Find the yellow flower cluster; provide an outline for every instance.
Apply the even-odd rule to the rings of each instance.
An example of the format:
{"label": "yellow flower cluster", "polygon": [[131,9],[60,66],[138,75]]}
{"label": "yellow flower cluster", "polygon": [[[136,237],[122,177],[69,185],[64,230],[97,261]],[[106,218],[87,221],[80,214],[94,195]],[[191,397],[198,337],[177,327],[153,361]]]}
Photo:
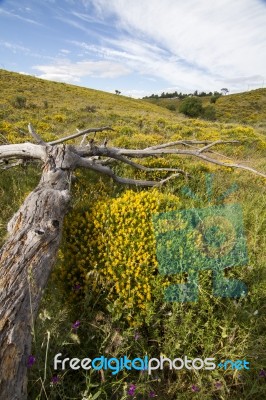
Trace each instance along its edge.
{"label": "yellow flower cluster", "polygon": [[61,278],[68,281],[73,288],[81,286],[88,291],[97,293],[101,290],[105,290],[110,301],[115,309],[116,313],[126,314],[129,321],[135,313],[145,314],[146,305],[152,300],[153,277],[157,274],[156,246],[152,222],[152,215],[161,212],[177,209],[180,204],[177,196],[169,194],[163,194],[158,190],[154,189],[150,191],[135,192],[128,189],[121,197],[113,199],[106,199],[90,206],[90,211],[86,211],[82,214],[72,214],[68,220],[66,230],[67,245],[62,256]]}

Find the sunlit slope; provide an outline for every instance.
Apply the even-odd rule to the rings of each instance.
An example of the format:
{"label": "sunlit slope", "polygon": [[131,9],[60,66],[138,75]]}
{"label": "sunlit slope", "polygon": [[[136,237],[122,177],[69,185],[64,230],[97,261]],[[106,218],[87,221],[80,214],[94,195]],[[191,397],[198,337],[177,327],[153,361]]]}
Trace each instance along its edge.
{"label": "sunlit slope", "polygon": [[31,76],[0,70],[0,120],[2,133],[8,130],[11,131],[15,127],[23,129],[27,129],[27,124],[30,122],[41,131],[49,133],[58,134],[68,131],[102,125],[126,124],[127,120],[143,127],[147,123],[156,123],[156,120],[160,117],[170,121],[177,120],[181,120],[177,116],[173,116],[169,110],[161,109],[154,105],[137,100],[122,96],[63,83],[53,82],[36,78]]}
{"label": "sunlit slope", "polygon": [[[215,103],[211,103],[211,96],[201,97],[200,98],[204,107],[210,105],[214,107],[216,111],[216,121],[248,124],[260,128],[266,128],[266,89],[257,89],[246,92],[235,94],[224,95],[218,98]],[[175,98],[160,98],[156,99],[145,99],[145,101],[154,104],[163,108],[169,108],[175,114],[177,113],[182,100]]]}
{"label": "sunlit slope", "polygon": [[[27,126],[30,121],[37,131],[47,140],[51,140],[65,134],[74,132],[79,129],[109,125],[113,128],[114,132],[108,132],[109,144],[120,146],[142,147],[162,142],[182,139],[217,140],[221,138],[226,139],[237,139],[255,143],[255,148],[265,149],[264,141],[265,137],[264,132],[253,127],[236,123],[209,122],[201,119],[190,119],[178,113],[142,100],[138,100],[118,95],[67,84],[39,79],[31,76],[0,70],[0,139],[1,143],[12,142],[22,142],[30,139],[27,132]],[[247,104],[247,97],[258,103],[262,114],[264,110],[261,104],[263,94],[264,101],[266,90],[260,90],[239,95],[225,96],[217,100],[215,106],[220,119],[228,119],[229,110],[236,115],[240,112],[242,103]],[[96,137],[101,139],[101,135]]]}
{"label": "sunlit slope", "polygon": [[258,125],[258,127],[266,126],[266,89],[257,89],[252,91],[229,95],[220,97],[215,104],[217,118],[222,121],[227,122],[236,122],[249,124],[254,125]]}

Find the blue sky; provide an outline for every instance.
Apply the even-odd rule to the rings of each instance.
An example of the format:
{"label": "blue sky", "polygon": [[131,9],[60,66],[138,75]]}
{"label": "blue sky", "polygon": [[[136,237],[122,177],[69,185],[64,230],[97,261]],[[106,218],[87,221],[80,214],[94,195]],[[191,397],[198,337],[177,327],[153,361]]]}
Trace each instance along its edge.
{"label": "blue sky", "polygon": [[154,93],[178,91],[186,92],[219,90],[226,86],[232,93],[258,88],[266,85],[266,1],[262,0],[79,0],[0,0],[0,68],[32,75],[46,79],[60,81],[111,92],[119,90],[126,96],[141,97]]}

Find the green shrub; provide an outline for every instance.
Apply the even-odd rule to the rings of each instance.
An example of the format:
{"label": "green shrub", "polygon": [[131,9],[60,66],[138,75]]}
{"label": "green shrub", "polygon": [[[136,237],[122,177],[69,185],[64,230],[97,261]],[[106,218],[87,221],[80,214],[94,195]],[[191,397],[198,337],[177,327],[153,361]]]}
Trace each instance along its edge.
{"label": "green shrub", "polygon": [[201,114],[203,109],[202,105],[202,101],[200,98],[196,97],[187,97],[187,98],[183,100],[179,108],[179,111],[184,114],[190,117],[199,117]]}
{"label": "green shrub", "polygon": [[26,97],[22,96],[16,96],[12,103],[15,108],[26,108],[26,104],[27,100]]}
{"label": "green shrub", "polygon": [[214,107],[210,105],[207,106],[203,108],[203,112],[202,114],[203,118],[207,120],[214,121],[216,118],[216,111]]}
{"label": "green shrub", "polygon": [[171,111],[176,111],[176,105],[174,104],[170,104],[166,105],[166,108],[170,110]]}
{"label": "green shrub", "polygon": [[217,99],[222,95],[219,94],[211,96],[210,101],[210,103],[215,104],[217,100]]}

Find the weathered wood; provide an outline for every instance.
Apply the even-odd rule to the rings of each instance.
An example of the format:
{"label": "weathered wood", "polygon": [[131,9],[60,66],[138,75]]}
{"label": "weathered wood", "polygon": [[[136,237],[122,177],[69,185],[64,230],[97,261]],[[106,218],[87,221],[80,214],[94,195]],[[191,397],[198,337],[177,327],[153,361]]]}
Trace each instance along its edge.
{"label": "weathered wood", "polygon": [[63,149],[53,148],[48,157],[41,180],[38,186],[26,199],[21,207],[8,224],[9,238],[1,250],[0,255],[0,340],[0,398],[7,400],[23,400],[27,398],[27,361],[31,351],[31,340],[32,324],[36,316],[41,298],[52,268],[54,264],[59,246],[63,224],[63,220],[68,208],[70,198],[68,189],[69,185],[70,169],[64,169],[60,167],[63,163],[64,158]]}

